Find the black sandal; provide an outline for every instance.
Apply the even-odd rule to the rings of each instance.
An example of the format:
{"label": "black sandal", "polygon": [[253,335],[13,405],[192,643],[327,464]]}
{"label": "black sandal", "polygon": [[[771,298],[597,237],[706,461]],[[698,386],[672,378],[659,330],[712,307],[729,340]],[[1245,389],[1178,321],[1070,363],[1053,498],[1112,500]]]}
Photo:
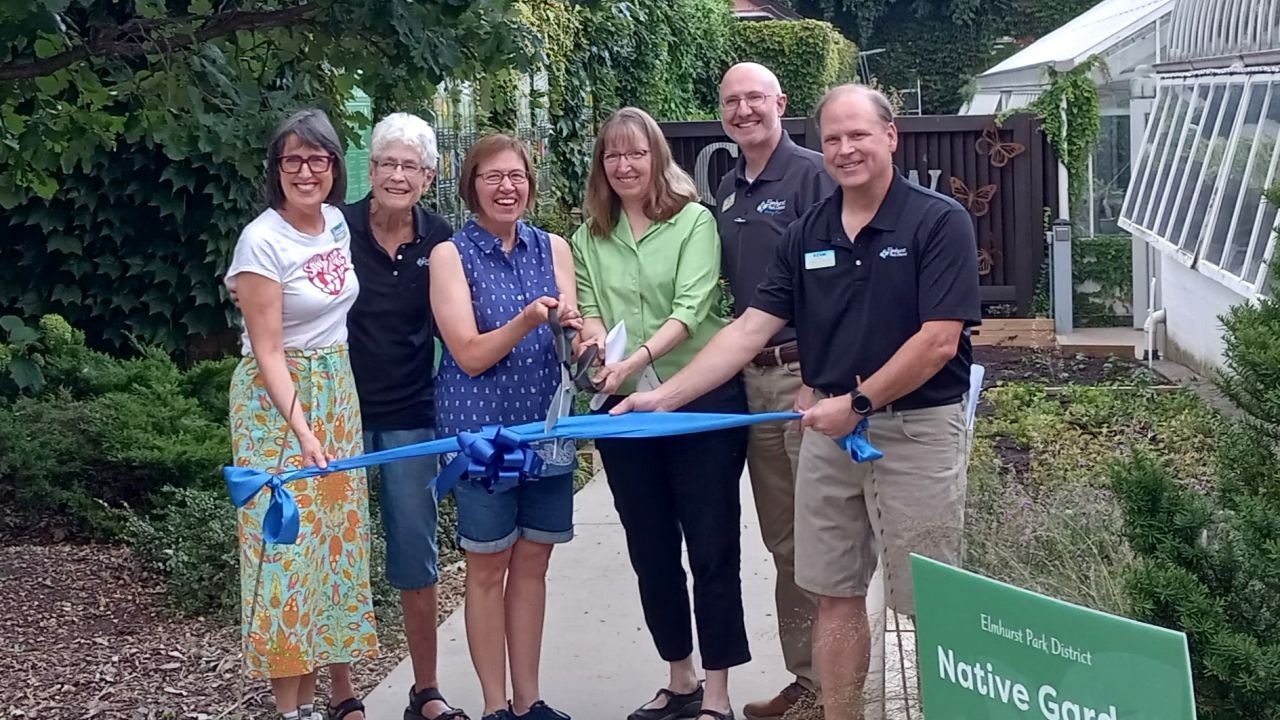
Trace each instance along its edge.
{"label": "black sandal", "polygon": [[428,718],[421,713],[426,704],[432,701],[438,701],[448,705],[448,703],[437,688],[429,688],[419,691],[412,687],[409,692],[410,702],[404,713],[404,720],[471,720],[464,710],[452,707],[438,715]]}
{"label": "black sandal", "polygon": [[654,698],[664,697],[668,700],[665,705],[659,708],[647,708],[642,707],[634,711],[628,716],[628,720],[672,720],[688,718],[695,718],[700,711],[703,695],[703,688],[700,682],[698,688],[690,693],[678,694],[665,687],[658,690]]}
{"label": "black sandal", "polygon": [[358,698],[353,697],[345,700],[335,707],[331,705],[326,707],[328,720],[342,720],[349,714],[356,712],[364,713],[365,707]]}

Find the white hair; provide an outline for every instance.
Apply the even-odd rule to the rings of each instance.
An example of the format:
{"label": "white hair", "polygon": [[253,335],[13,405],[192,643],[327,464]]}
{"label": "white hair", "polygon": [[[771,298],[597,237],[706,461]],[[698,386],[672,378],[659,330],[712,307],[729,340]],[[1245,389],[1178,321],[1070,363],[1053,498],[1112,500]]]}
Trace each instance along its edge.
{"label": "white hair", "polygon": [[390,114],[377,123],[372,132],[370,159],[376,160],[381,157],[383,151],[388,144],[400,142],[418,150],[424,167],[434,169],[438,167],[439,156],[436,135],[432,127],[423,119],[413,114],[400,112]]}

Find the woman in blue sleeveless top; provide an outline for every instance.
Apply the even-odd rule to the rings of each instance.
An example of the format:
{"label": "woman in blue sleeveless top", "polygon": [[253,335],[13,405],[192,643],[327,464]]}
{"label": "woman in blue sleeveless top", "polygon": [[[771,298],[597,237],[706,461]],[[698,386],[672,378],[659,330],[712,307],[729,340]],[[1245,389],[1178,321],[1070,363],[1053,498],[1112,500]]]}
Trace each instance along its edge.
{"label": "woman in blue sleeveless top", "polygon": [[[460,180],[460,193],[475,217],[448,241],[433,249],[430,259],[430,294],[433,313],[445,347],[435,386],[436,430],[443,437],[497,423],[508,426],[544,420],[561,376],[547,313],[555,307],[564,326],[580,329],[571,249],[564,240],[520,220],[536,194],[531,159],[519,139],[495,134],[478,141],[467,154]],[[538,476],[504,492],[493,493],[466,477],[455,487],[459,545],[467,553],[465,617],[469,648],[484,694],[483,720],[567,720],[568,716],[548,706],[540,698],[538,671],[545,604],[545,574],[553,545],[572,539],[572,498],[576,448],[572,439],[534,444],[542,463]],[[507,699],[508,648],[512,695]]]}

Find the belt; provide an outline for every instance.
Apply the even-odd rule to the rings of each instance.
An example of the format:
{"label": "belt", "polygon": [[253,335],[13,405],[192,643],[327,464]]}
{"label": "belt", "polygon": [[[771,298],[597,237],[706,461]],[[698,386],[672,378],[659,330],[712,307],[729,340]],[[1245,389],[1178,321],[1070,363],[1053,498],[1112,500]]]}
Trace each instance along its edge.
{"label": "belt", "polygon": [[754,357],[751,362],[758,366],[771,367],[800,361],[800,355],[797,342],[793,341],[786,343],[766,348]]}

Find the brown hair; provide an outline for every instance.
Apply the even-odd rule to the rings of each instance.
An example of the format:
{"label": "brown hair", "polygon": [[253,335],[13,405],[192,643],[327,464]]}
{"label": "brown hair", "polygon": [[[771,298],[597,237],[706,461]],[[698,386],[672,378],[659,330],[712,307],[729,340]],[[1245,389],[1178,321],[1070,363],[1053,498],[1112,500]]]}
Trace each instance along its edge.
{"label": "brown hair", "polygon": [[497,133],[484,136],[475,142],[468,151],[462,168],[459,186],[459,193],[467,207],[473,213],[479,213],[479,199],[475,188],[479,166],[485,161],[501,152],[509,150],[515,152],[521,159],[528,177],[528,195],[525,209],[533,205],[536,195],[536,182],[531,156],[524,144],[519,139],[506,134]]}
{"label": "brown hair", "polygon": [[620,218],[621,200],[610,185],[604,166],[603,156],[609,141],[625,133],[644,138],[649,146],[651,165],[650,186],[644,208],[647,218],[656,221],[667,221],[678,213],[689,203],[699,200],[696,185],[690,176],[674,162],[670,148],[657,124],[649,114],[637,108],[627,107],[614,111],[601,127],[594,145],[592,162],[586,190],[585,208],[590,232],[596,237],[609,237]]}

